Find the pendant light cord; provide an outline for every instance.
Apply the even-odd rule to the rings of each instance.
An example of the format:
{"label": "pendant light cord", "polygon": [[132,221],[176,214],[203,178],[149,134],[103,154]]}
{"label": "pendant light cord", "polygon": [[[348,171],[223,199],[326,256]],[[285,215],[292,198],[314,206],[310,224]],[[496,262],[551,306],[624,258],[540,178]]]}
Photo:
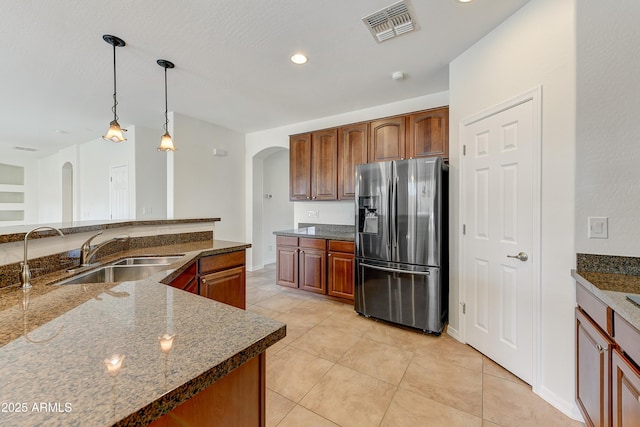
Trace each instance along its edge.
{"label": "pendant light cord", "polygon": [[112,110],[114,114],[114,121],[118,121],[118,117],[116,112],[116,108],[118,103],[116,93],[117,95],[116,86],[116,46],[114,42],[113,47],[113,52],[114,74],[113,72],[114,78],[114,90],[113,97],[114,103],[112,109]]}
{"label": "pendant light cord", "polygon": [[167,67],[164,68],[165,92],[165,114],[164,112],[165,117],[165,121],[164,128],[166,134],[168,131],[168,111],[167,90]]}

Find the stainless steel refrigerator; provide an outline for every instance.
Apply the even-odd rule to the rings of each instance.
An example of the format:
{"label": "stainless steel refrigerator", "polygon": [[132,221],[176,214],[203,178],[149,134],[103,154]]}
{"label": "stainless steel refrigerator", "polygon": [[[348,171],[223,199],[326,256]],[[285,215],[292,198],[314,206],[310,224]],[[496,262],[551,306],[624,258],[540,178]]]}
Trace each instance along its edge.
{"label": "stainless steel refrigerator", "polygon": [[448,308],[448,213],[447,204],[448,182],[448,168],[439,157],[364,164],[356,166],[356,268],[355,309],[360,314],[419,329],[429,333],[440,334],[447,320]]}

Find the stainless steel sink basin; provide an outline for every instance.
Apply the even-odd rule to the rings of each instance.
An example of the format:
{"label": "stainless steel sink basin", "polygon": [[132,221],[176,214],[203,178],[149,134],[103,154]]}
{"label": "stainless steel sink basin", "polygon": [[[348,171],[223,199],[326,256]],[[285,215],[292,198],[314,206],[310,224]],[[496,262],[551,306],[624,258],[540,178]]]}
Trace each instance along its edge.
{"label": "stainless steel sink basin", "polygon": [[102,283],[119,282],[137,280],[141,280],[166,267],[168,263],[163,264],[143,265],[112,265],[104,266],[58,283],[56,285],[95,283]]}
{"label": "stainless steel sink basin", "polygon": [[135,257],[127,258],[117,261],[111,265],[152,265],[160,264],[167,265],[172,263],[183,257],[180,255],[176,256],[161,256],[139,257]]}

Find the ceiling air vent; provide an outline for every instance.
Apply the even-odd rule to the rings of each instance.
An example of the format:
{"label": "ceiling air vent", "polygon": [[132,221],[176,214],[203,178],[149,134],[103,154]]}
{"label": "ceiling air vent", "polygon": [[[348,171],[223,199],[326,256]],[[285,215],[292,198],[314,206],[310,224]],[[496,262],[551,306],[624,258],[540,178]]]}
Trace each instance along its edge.
{"label": "ceiling air vent", "polygon": [[13,147],[13,149],[21,151],[25,151],[32,152],[38,151],[37,149],[33,148],[24,147],[16,146],[17,147]]}
{"label": "ceiling air vent", "polygon": [[411,31],[416,29],[415,24],[410,14],[409,8],[406,1],[400,1],[361,19],[369,29],[376,41],[381,42]]}

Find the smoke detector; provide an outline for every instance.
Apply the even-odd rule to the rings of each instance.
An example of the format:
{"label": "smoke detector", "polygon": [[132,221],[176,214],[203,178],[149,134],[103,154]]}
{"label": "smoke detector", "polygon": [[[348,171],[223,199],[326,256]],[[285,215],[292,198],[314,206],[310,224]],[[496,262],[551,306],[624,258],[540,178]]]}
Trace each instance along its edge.
{"label": "smoke detector", "polygon": [[382,42],[403,34],[410,32],[416,29],[415,23],[410,14],[408,3],[405,1],[400,1],[363,18],[362,19],[377,42]]}

